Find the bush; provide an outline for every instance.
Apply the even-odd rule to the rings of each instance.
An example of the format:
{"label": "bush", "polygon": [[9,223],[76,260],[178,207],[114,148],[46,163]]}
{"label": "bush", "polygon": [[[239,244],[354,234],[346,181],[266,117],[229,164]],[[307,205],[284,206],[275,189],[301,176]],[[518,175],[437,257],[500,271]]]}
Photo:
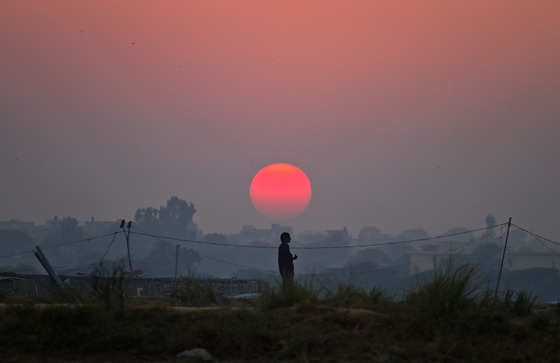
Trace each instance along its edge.
{"label": "bush", "polygon": [[405,303],[415,306],[418,310],[431,316],[447,315],[463,309],[474,302],[474,294],[479,288],[473,284],[473,278],[475,270],[472,266],[465,265],[455,270],[435,271],[432,280],[424,282],[419,282],[415,290],[409,293],[405,299]]}
{"label": "bush", "polygon": [[379,288],[373,288],[369,293],[356,287],[347,285],[339,285],[335,292],[327,293],[325,298],[325,302],[330,305],[339,306],[359,308],[365,308],[370,307],[373,305],[378,305],[391,302],[391,299],[384,294]]}
{"label": "bush", "polygon": [[296,304],[309,304],[316,303],[320,301],[318,293],[313,288],[311,284],[303,286],[294,281],[294,282],[286,286],[279,287],[277,290],[271,289],[265,289],[261,294],[259,301],[260,308],[264,310],[285,307],[290,307]]}
{"label": "bush", "polygon": [[50,295],[50,299],[55,303],[67,303],[71,304],[76,303],[80,303],[86,300],[84,292],[77,288],[71,285],[67,284],[63,284],[56,287]]}
{"label": "bush", "polygon": [[129,297],[126,291],[126,283],[124,265],[121,263],[114,263],[110,269],[100,263],[95,269],[91,276],[92,282],[92,288],[94,297],[100,301],[108,310],[124,310],[127,301]]}
{"label": "bush", "polygon": [[532,294],[523,290],[516,292],[508,289],[505,293],[501,301],[501,305],[508,311],[519,317],[527,316],[531,313],[536,301],[536,297],[532,296]]}
{"label": "bush", "polygon": [[210,284],[194,278],[188,278],[184,278],[180,280],[178,286],[171,294],[171,296],[187,306],[201,306],[214,305],[225,302],[214,290]]}

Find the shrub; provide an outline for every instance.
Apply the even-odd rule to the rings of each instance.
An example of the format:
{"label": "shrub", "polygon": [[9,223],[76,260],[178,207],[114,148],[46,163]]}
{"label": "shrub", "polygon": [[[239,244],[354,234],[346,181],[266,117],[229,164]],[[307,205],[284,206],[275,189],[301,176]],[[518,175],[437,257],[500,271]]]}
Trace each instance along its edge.
{"label": "shrub", "polygon": [[519,317],[527,316],[531,313],[536,301],[536,297],[535,297],[529,292],[523,290],[516,292],[512,290],[508,289],[504,294],[504,296],[501,301],[501,305],[508,311]]}
{"label": "shrub", "polygon": [[108,310],[113,310],[117,309],[124,310],[128,297],[126,290],[126,283],[124,265],[121,263],[114,263],[110,269],[100,263],[95,269],[91,276],[92,282],[92,288],[94,297],[98,299]]}
{"label": "shrub", "polygon": [[317,291],[315,291],[310,283],[304,286],[294,281],[293,283],[286,286],[280,287],[276,290],[272,289],[265,289],[261,294],[259,301],[260,308],[264,310],[292,306],[296,304],[310,304],[319,302],[319,296]]}
{"label": "shrub", "polygon": [[359,308],[364,308],[385,303],[388,303],[392,300],[386,296],[380,289],[376,288],[372,289],[369,293],[359,288],[348,285],[339,285],[335,292],[327,293],[325,298],[325,302],[332,305],[339,306]]}
{"label": "shrub", "polygon": [[405,299],[405,303],[413,305],[422,312],[431,315],[450,314],[465,308],[474,301],[474,293],[479,289],[473,283],[473,278],[475,270],[472,266],[465,265],[455,270],[435,271],[432,279],[424,283],[419,282],[415,290],[408,294]]}
{"label": "shrub", "polygon": [[171,296],[187,306],[203,306],[214,305],[225,302],[214,290],[210,284],[201,280],[189,277],[180,280],[178,286],[171,294]]}
{"label": "shrub", "polygon": [[63,284],[56,287],[50,295],[50,300],[55,303],[79,303],[85,301],[85,296],[83,292],[79,289],[71,285],[67,284]]}

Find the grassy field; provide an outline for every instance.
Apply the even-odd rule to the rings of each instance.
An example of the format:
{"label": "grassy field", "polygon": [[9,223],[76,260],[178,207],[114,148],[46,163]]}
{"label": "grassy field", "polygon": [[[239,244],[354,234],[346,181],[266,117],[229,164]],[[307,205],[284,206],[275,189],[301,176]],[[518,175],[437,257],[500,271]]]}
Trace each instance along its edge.
{"label": "grassy field", "polygon": [[[177,353],[187,349],[204,348],[218,361],[225,362],[553,362],[560,361],[560,308],[553,306],[534,306],[535,298],[523,292],[506,292],[497,297],[492,293],[473,286],[474,270],[466,267],[437,274],[408,291],[403,299],[396,300],[377,290],[365,291],[342,285],[335,291],[321,291],[310,286],[295,285],[289,288],[268,290],[255,300],[240,301],[221,298],[203,285],[180,290],[165,300],[139,301],[124,295],[118,283],[99,280],[100,284],[107,283],[106,289],[99,288],[86,296],[67,289],[50,297],[50,301],[58,304],[39,305],[36,301],[11,301],[7,299],[0,312],[0,361],[5,362],[144,362],[175,361]],[[197,310],[184,307],[197,306]]]}

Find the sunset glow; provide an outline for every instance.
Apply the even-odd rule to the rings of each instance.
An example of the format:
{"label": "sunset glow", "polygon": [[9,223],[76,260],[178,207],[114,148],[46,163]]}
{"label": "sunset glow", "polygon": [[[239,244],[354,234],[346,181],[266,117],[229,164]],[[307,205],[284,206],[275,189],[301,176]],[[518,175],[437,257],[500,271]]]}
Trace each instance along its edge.
{"label": "sunset glow", "polygon": [[276,220],[285,219],[297,216],[307,208],[311,199],[312,191],[311,184],[306,174],[299,168],[289,164],[283,163],[279,163],[269,165],[259,171],[254,177],[251,183],[250,190],[250,196],[254,206],[260,212],[268,217]]}
{"label": "sunset glow", "polygon": [[489,212],[502,221],[512,216],[518,223],[550,237],[559,236],[560,116],[560,0],[520,1],[426,1],[384,0],[189,1],[75,0],[39,1],[0,1],[0,82],[0,201],[0,221],[14,219],[41,223],[55,215],[104,220],[132,218],[137,207],[156,205],[174,194],[196,205],[196,223],[203,232],[237,233],[242,225],[268,226],[271,217],[277,219],[304,211],[310,194],[284,195],[254,189],[253,203],[246,197],[249,182],[261,168],[280,160],[302,166],[313,182],[313,202],[306,211],[288,222],[296,232],[346,226],[356,238],[363,226],[375,226],[388,233],[419,227],[436,234],[455,226],[479,227]]}

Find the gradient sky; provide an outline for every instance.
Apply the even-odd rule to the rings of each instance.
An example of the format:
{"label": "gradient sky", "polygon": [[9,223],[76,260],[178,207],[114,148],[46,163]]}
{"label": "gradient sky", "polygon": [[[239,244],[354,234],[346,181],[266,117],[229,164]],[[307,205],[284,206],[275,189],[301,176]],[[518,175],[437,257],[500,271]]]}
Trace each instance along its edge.
{"label": "gradient sky", "polygon": [[196,205],[195,221],[204,232],[234,233],[246,223],[265,228],[274,222],[259,214],[249,201],[249,186],[254,175],[265,165],[280,162],[292,163],[306,172],[313,186],[313,197],[307,210],[300,216],[280,223],[294,226],[295,232],[347,227],[355,237],[363,226],[374,226],[389,234],[410,228],[423,228],[434,236],[456,226],[483,228],[485,215],[493,212],[499,224],[511,217],[516,224],[557,241],[560,237],[560,2],[556,0],[514,1],[116,1],[40,1],[4,0],[0,2],[0,220],[16,219],[40,222],[53,216],[103,220],[132,219],[137,208],[160,207],[173,194]]}

